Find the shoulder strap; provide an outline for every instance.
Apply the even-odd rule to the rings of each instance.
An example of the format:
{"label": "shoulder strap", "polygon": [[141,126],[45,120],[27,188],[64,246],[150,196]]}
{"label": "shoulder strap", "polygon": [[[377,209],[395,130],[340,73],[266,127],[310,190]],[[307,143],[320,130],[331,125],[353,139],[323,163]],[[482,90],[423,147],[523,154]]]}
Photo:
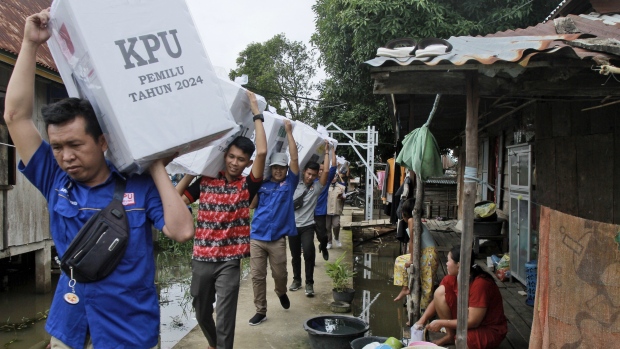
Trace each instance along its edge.
{"label": "shoulder strap", "polygon": [[116,175],[115,187],[113,196],[113,200],[116,200],[122,202],[123,199],[126,186],[126,180],[117,176]]}

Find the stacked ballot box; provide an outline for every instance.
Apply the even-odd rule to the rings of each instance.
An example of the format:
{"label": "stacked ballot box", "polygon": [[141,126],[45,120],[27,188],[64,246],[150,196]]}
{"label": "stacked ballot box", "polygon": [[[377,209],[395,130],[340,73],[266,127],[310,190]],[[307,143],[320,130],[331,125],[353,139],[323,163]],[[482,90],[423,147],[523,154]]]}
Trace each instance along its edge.
{"label": "stacked ballot box", "polygon": [[209,143],[227,135],[236,125],[222,91],[219,80],[204,49],[190,13],[184,0],[146,0],[138,1],[116,0],[56,0],[52,3],[50,27],[53,37],[47,42],[70,97],[87,98],[93,106],[109,144],[107,155],[120,171],[141,173],[155,160],[178,152],[184,154],[204,147]]}
{"label": "stacked ballot box", "polygon": [[217,177],[218,173],[224,170],[225,166],[224,158],[227,149],[234,139],[240,136],[248,137],[254,129],[253,121],[250,119],[244,123],[236,126],[223,137],[209,144],[208,146],[193,152],[175,158],[166,168],[168,174],[185,173],[195,175],[202,175],[210,177]]}
{"label": "stacked ballot box", "polygon": [[325,138],[316,130],[310,126],[300,122],[296,122],[296,126],[293,131],[293,136],[296,142],[298,150],[299,165],[302,170],[308,162],[313,161],[321,164],[325,154]]}
{"label": "stacked ballot box", "polygon": [[[236,123],[241,124],[247,120],[252,119],[254,115],[252,113],[249,99],[246,93],[247,90],[240,85],[226,78],[220,77],[220,84],[225,98],[229,106],[229,109]],[[267,105],[266,99],[262,96],[256,95],[259,111],[264,111]],[[250,134],[253,132],[253,126]]]}
{"label": "stacked ballot box", "polygon": [[[288,144],[286,132],[284,124],[285,117],[265,110],[263,113],[265,120],[263,125],[264,127],[267,140],[267,157],[263,174],[263,178],[267,179],[271,177],[270,164],[271,156],[275,153],[282,152],[282,153],[286,152],[288,148]],[[252,167],[250,166],[244,171],[244,175],[249,175]],[[291,121],[294,130],[295,126],[298,122]],[[254,142],[255,135],[253,134],[251,138]],[[254,160],[254,155],[251,159]]]}

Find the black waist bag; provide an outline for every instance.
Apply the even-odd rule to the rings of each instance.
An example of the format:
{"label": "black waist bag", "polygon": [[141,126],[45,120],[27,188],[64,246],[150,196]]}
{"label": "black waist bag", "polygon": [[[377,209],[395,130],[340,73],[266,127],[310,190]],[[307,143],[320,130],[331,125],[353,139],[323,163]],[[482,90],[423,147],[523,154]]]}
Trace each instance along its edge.
{"label": "black waist bag", "polygon": [[85,283],[98,281],[108,276],[118,265],[125,253],[129,240],[129,233],[128,222],[122,202],[126,184],[125,180],[117,178],[113,199],[109,205],[91,217],[74,238],[61,260],[60,267],[68,276],[72,277],[78,282]]}
{"label": "black waist bag", "polygon": [[294,200],[293,202],[295,211],[303,207],[304,202],[303,201],[311,186],[312,186],[312,182],[310,185],[308,185],[302,194],[302,195],[295,199]]}

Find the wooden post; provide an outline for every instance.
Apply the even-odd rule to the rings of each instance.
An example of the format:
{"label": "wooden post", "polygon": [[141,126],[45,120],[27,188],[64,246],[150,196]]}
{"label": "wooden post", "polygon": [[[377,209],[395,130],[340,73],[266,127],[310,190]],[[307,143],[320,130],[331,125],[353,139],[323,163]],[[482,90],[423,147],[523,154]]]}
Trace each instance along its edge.
{"label": "wooden post", "polygon": [[[456,345],[457,349],[467,349],[467,330],[468,308],[469,282],[473,235],[474,204],[475,205],[477,182],[474,180],[464,178],[463,221],[463,231],[461,236],[460,263],[458,281],[458,299]],[[466,152],[465,175],[477,177],[478,157],[478,113],[479,97],[477,72],[466,72],[466,102],[467,106],[466,115]]]}
{"label": "wooden post", "polygon": [[416,172],[416,188],[415,203],[413,213],[414,226],[413,233],[410,232],[411,238],[413,238],[413,250],[409,251],[412,255],[412,273],[410,273],[409,287],[411,296],[408,308],[409,318],[409,323],[413,324],[419,320],[420,316],[420,304],[421,296],[420,287],[421,289],[420,274],[421,240],[422,228],[421,215],[424,197],[424,184],[420,177]]}
{"label": "wooden post", "polygon": [[35,250],[35,288],[37,293],[47,293],[51,291],[51,246],[46,242],[44,244],[44,248]]}

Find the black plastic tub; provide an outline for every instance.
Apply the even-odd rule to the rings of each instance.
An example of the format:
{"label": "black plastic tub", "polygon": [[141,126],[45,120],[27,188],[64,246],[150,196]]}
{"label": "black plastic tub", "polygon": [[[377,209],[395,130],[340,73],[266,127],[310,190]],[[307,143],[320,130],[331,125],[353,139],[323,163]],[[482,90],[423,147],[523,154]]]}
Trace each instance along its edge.
{"label": "black plastic tub", "polygon": [[501,234],[502,229],[505,219],[499,218],[495,221],[474,222],[473,227],[473,236],[497,236]]}
{"label": "black plastic tub", "polygon": [[369,325],[360,319],[352,317],[336,315],[325,315],[311,318],[304,322],[304,329],[308,332],[312,349],[349,349],[352,341],[363,336],[369,329]]}

